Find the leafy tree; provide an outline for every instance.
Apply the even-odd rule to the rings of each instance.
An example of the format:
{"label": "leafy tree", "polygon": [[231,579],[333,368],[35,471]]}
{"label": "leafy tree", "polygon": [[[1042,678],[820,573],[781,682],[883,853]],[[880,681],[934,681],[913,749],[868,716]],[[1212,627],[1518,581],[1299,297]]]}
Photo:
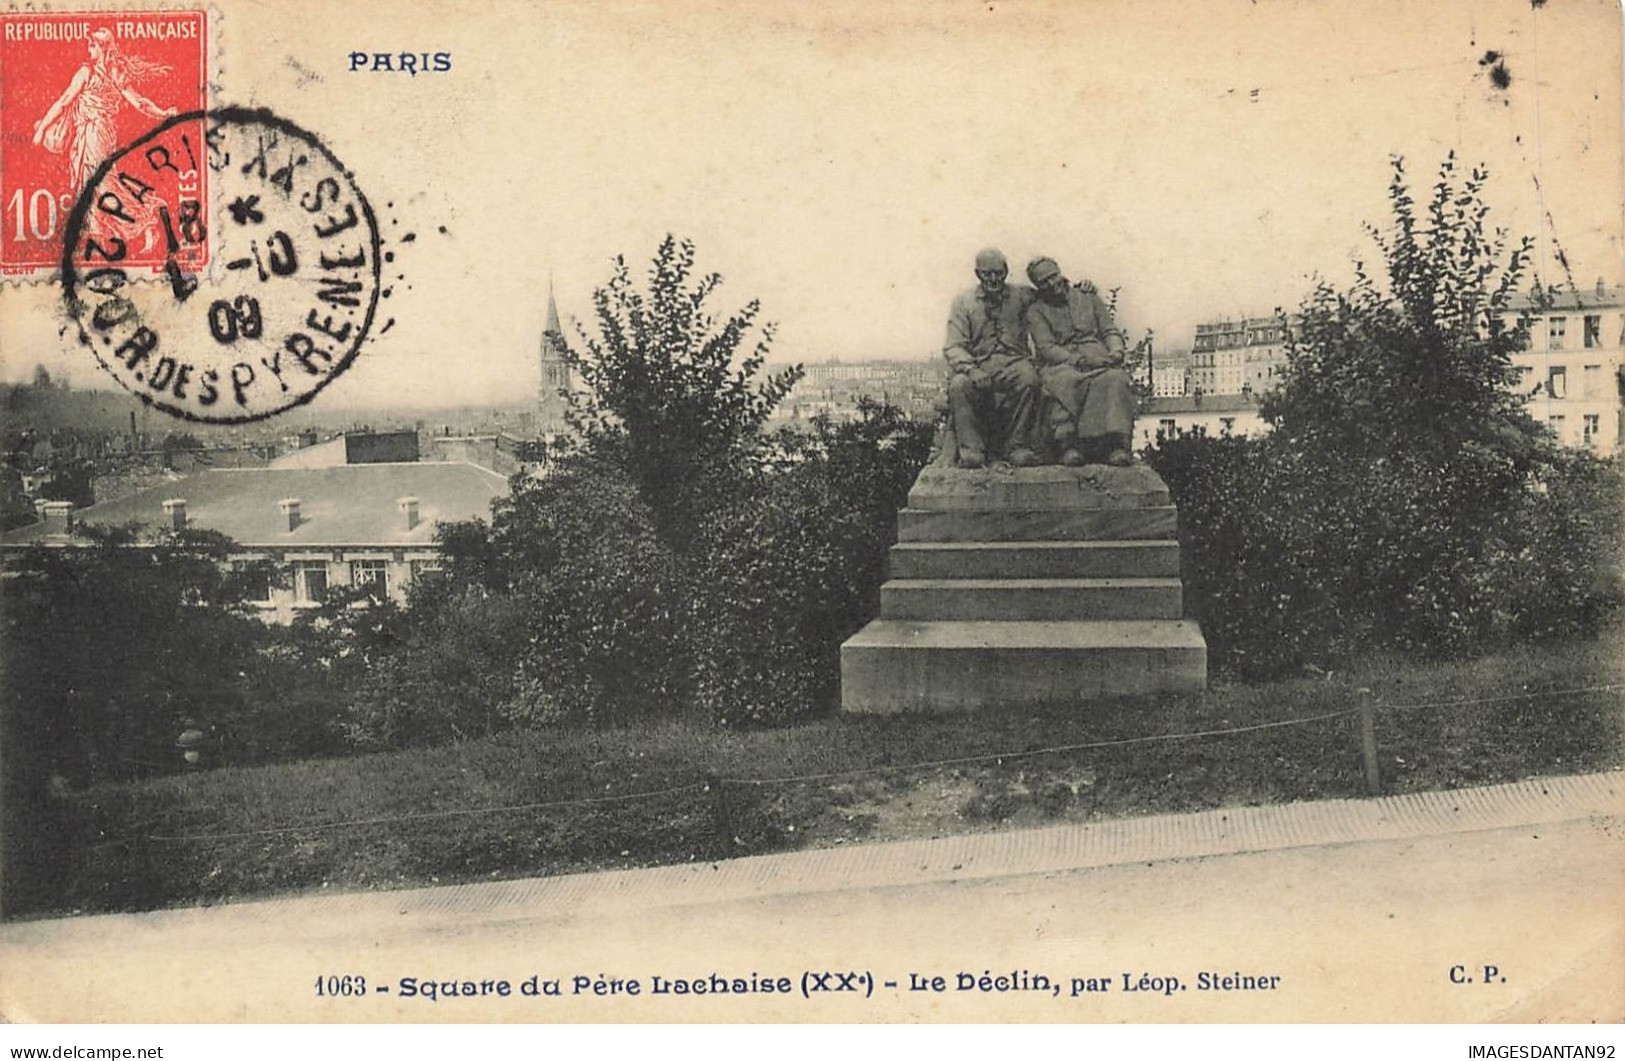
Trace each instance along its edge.
{"label": "leafy tree", "polygon": [[[453,704],[474,698],[490,707],[489,726],[575,721],[602,723],[648,714],[694,714],[732,724],[784,722],[830,708],[838,675],[838,645],[871,613],[899,505],[926,455],[930,430],[887,406],[866,404],[852,425],[816,420],[811,432],[767,431],[768,416],[801,375],[797,368],[760,378],[771,327],[736,367],[733,362],[759,314],[755,301],[720,323],[704,307],[721,280],[693,277],[693,245],[667,237],[654,259],[647,291],[636,290],[623,260],[595,298],[598,334],[569,357],[586,387],[571,399],[576,441],[550,453],[545,474],[519,474],[487,524],[475,521],[440,528],[446,567],[435,588],[414,598],[410,610],[423,638],[404,663],[397,656],[374,685],[382,698],[363,698],[383,740],[442,739]],[[449,664],[474,657],[504,679],[476,690]],[[501,614],[500,624],[481,625],[477,615]]]}
{"label": "leafy tree", "polygon": [[1488,230],[1482,169],[1459,175],[1453,156],[1446,158],[1426,206],[1418,208],[1397,159],[1390,187],[1391,228],[1371,231],[1381,253],[1381,280],[1361,266],[1354,287],[1341,293],[1323,284],[1306,299],[1289,335],[1284,383],[1261,404],[1275,430],[1257,440],[1183,439],[1161,445],[1151,456],[1181,504],[1188,588],[1219,668],[1259,678],[1311,661],[1323,664],[1371,647],[1425,656],[1473,654],[1513,641],[1595,630],[1619,605],[1619,469],[1561,449],[1525,412],[1510,358],[1527,340],[1526,321],[1504,326],[1531,245]]}
{"label": "leafy tree", "polygon": [[498,560],[486,570],[500,578],[507,595],[519,602],[519,665],[533,689],[546,689],[545,697],[532,693],[515,714],[531,719],[564,718],[604,721],[650,711],[679,711],[686,705],[686,613],[691,569],[658,532],[655,513],[630,473],[615,462],[581,454],[557,464],[545,479],[521,481],[494,509],[490,550]]}
{"label": "leafy tree", "polygon": [[785,443],[793,458],[770,474],[757,476],[734,502],[713,512],[701,529],[705,578],[694,580],[692,616],[687,633],[697,694],[714,718],[726,724],[780,724],[831,711],[838,707],[841,644],[877,613],[886,552],[895,539],[896,514],[929,453],[933,426],[904,416],[898,408],[861,397],[856,420],[838,423],[820,415]]}
{"label": "leafy tree", "polygon": [[230,542],[209,532],[166,532],[140,542],[134,527],[83,529],[79,546],[34,549],[5,555],[0,632],[0,809],[6,846],[0,857],[20,908],[57,887],[63,853],[57,832],[63,790],[184,769],[177,739],[188,728],[203,732],[205,756],[216,760],[244,706],[244,675],[255,667],[267,630],[245,605],[252,576],[226,567]]}
{"label": "leafy tree", "polygon": [[1476,167],[1463,179],[1451,153],[1443,163],[1425,210],[1419,210],[1407,183],[1403,160],[1395,158],[1388,192],[1394,220],[1386,232],[1367,226],[1381,253],[1387,284],[1379,283],[1361,262],[1353,289],[1341,293],[1322,283],[1303,304],[1297,325],[1289,330],[1286,370],[1281,387],[1267,395],[1260,409],[1280,437],[1353,461],[1412,452],[1433,463],[1452,461],[1464,445],[1478,445],[1523,464],[1541,433],[1511,386],[1515,379],[1510,357],[1528,341],[1526,328],[1502,326],[1532,247],[1527,237],[1509,250],[1505,231],[1487,229],[1488,207],[1481,196],[1488,172]]}
{"label": "leafy tree", "polygon": [[626,468],[652,511],[660,534],[680,548],[686,547],[696,515],[764,454],[764,424],[802,375],[799,365],[760,378],[774,332],[773,324],[762,325],[750,353],[734,364],[739,351],[757,325],[761,305],[755,299],[722,320],[713,315],[706,304],[723,280],[717,273],[694,277],[695,244],[667,235],[653,258],[646,291],[637,289],[624,258],[616,257],[611,281],[594,293],[597,336],[580,329],[583,348],[563,354],[585,387],[571,394],[567,419],[586,447]]}
{"label": "leafy tree", "polygon": [[4,699],[9,719],[36,740],[40,766],[80,785],[180,768],[173,741],[188,724],[206,729],[241,700],[240,681],[266,637],[265,627],[247,608],[251,575],[225,563],[233,547],[222,535],[199,531],[161,532],[151,541],[139,541],[136,527],[85,527],[78,547],[37,549],[8,557],[3,639]]}
{"label": "leafy tree", "polygon": [[522,599],[513,595],[493,594],[477,586],[450,587],[443,579],[431,579],[428,592],[415,593],[411,608],[403,610],[386,601],[348,611],[361,622],[342,634],[334,628],[307,633],[308,652],[343,693],[333,703],[348,742],[365,750],[443,743],[485,736],[509,727],[501,709],[512,695],[521,652],[528,639]]}

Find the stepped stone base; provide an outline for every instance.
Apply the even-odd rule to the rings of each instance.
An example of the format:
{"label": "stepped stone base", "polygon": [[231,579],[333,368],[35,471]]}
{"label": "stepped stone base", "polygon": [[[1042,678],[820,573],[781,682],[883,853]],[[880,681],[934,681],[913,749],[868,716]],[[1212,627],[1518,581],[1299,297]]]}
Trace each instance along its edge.
{"label": "stepped stone base", "polygon": [[899,513],[899,540],[905,542],[935,541],[986,542],[1011,541],[1106,541],[1174,539],[1177,531],[1177,512],[1172,504],[1137,509],[1011,510],[927,510],[908,508]]}
{"label": "stepped stone base", "polygon": [[1206,646],[1198,627],[1182,617],[1176,511],[1161,478],[1144,466],[965,470],[932,466],[921,472],[899,517],[899,541],[889,553],[890,580],[882,587],[881,616],[842,646],[842,706],[849,712],[952,711],[1022,707],[1043,704],[1083,705],[1094,698],[1202,691],[1206,680]]}
{"label": "stepped stone base", "polygon": [[1152,577],[1179,578],[1180,554],[1177,542],[1170,540],[1137,541],[1019,542],[905,542],[892,546],[888,559],[888,575],[896,579],[970,578],[1002,579]]}
{"label": "stepped stone base", "polygon": [[881,618],[924,620],[985,620],[1008,621],[1041,620],[1178,619],[1182,613],[1182,587],[1178,578],[1052,579],[951,579],[891,580],[882,586]]}
{"label": "stepped stone base", "polygon": [[1099,465],[1076,468],[1061,466],[969,470],[931,465],[922,470],[909,494],[909,509],[1000,511],[1024,509],[1076,510],[1081,509],[1136,509],[1171,505],[1169,490],[1159,475],[1141,463],[1122,468]]}
{"label": "stepped stone base", "polygon": [[1202,691],[1206,676],[1206,644],[1195,623],[1183,620],[1054,622],[955,621],[921,622],[882,619],[870,624],[841,647],[843,711],[864,713],[941,712],[1019,708],[1047,704],[1083,704],[1098,698]]}

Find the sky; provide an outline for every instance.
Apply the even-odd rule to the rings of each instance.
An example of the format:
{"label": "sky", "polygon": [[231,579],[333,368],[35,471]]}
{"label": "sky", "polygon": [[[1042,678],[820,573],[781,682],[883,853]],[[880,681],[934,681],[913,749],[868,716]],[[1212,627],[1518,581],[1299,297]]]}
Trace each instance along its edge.
{"label": "sky", "polygon": [[[719,314],[755,298],[778,328],[774,360],[939,357],[948,302],[973,281],[972,257],[984,245],[1003,248],[1017,272],[1036,253],[1055,257],[1069,276],[1119,290],[1120,320],[1134,335],[1153,328],[1159,349],[1187,348],[1197,321],[1295,306],[1319,278],[1343,285],[1375,250],[1362,224],[1385,222],[1391,156],[1403,156],[1419,189],[1428,187],[1447,152],[1490,169],[1491,222],[1541,241],[1538,270],[1549,284],[1565,279],[1554,249],[1560,247],[1579,286],[1625,281],[1620,8],[1610,0],[1370,2],[1136,2],[708,3],[671,2],[362,4],[358,11],[301,0],[274,4],[226,0],[215,15],[215,101],[267,107],[321,136],[375,206],[399,271],[378,319],[395,321],[317,401],[340,406],[410,407],[522,399],[538,388],[537,354],[550,282],[571,335],[618,254],[641,266],[668,231],[698,243],[700,268],[723,274]],[[66,340],[53,288],[0,284],[0,375],[26,379],[37,362],[83,386],[105,380],[89,355]],[[447,74],[349,71],[350,52],[450,52]],[[1511,81],[1499,88],[1484,57],[1493,50]]]}

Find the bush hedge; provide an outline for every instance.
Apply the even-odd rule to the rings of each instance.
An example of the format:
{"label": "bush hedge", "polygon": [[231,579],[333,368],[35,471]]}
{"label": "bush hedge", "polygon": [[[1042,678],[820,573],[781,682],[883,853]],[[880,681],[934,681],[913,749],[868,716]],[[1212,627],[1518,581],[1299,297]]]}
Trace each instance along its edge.
{"label": "bush hedge", "polygon": [[[1417,658],[1465,657],[1523,641],[1595,632],[1618,611],[1621,597],[1621,481],[1618,461],[1548,447],[1510,492],[1505,487],[1506,461],[1468,445],[1444,468],[1403,454],[1362,463],[1327,464],[1280,435],[1254,439],[1193,436],[1161,441],[1146,457],[1168,483],[1180,513],[1186,597],[1208,640],[1211,666],[1218,672],[1255,680],[1303,667],[1337,665],[1361,650],[1392,649]],[[1486,496],[1511,500],[1494,508],[1484,505]]]}

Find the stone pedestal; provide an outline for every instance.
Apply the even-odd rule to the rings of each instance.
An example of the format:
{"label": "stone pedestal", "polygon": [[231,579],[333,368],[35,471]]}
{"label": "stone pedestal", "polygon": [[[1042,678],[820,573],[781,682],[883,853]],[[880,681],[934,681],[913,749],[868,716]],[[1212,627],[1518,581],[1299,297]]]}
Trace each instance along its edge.
{"label": "stone pedestal", "polygon": [[1201,691],[1206,683],[1206,645],[1195,623],[1183,619],[1176,512],[1164,481],[1144,465],[969,470],[932,466],[921,472],[899,517],[899,542],[892,547],[879,617],[842,646],[842,709],[862,713],[1007,709],[1043,703],[1082,704],[1099,697]]}

